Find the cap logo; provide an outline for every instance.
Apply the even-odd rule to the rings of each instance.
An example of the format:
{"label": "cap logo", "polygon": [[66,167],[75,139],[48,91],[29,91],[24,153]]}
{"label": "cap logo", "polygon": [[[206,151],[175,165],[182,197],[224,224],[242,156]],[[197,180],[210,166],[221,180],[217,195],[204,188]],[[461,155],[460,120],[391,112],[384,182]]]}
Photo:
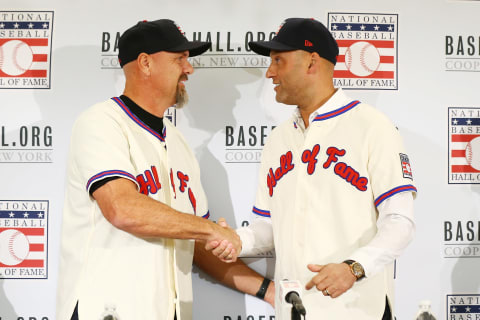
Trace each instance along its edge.
{"label": "cap logo", "polygon": [[284,20],[280,25],[278,28],[277,32],[276,33],[277,36],[279,32],[286,22],[286,20]]}
{"label": "cap logo", "polygon": [[308,40],[305,40],[305,45],[304,43],[305,47],[313,47],[313,43]]}

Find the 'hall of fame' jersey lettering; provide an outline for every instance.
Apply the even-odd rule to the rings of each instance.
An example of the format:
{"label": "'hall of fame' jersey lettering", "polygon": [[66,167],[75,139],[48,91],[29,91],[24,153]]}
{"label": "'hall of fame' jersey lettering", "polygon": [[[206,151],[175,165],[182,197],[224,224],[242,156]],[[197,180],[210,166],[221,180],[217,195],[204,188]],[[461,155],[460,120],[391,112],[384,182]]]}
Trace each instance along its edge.
{"label": "'hall of fame' jersey lettering", "polygon": [[[190,180],[188,175],[180,171],[177,171],[177,176],[179,180],[179,191],[183,193],[184,193],[188,185],[189,180]],[[194,211],[195,216],[196,214],[196,199],[194,194],[191,188],[189,186],[188,188],[188,196],[191,204]],[[175,185],[173,181],[173,175],[171,175],[172,184],[173,186]]]}
{"label": "'hall of fame' jersey lettering", "polygon": [[196,199],[191,188],[188,188],[188,193],[189,199],[192,205],[194,212],[195,216],[196,214]]}
{"label": "'hall of fame' jersey lettering", "polygon": [[318,161],[316,158],[320,150],[320,146],[317,144],[311,149],[313,150],[306,149],[302,154],[302,160],[304,163],[308,163],[307,168],[307,172],[310,176],[311,175],[313,174],[315,170],[316,164]]}
{"label": "'hall of fame' jersey lettering", "polygon": [[329,147],[326,152],[328,156],[327,161],[322,165],[325,169],[329,168],[332,163],[336,163],[334,167],[334,172],[343,179],[348,182],[361,191],[366,191],[367,189],[368,179],[365,177],[361,177],[359,173],[354,169],[350,166],[343,162],[338,162],[338,156],[344,156],[347,152],[343,149],[341,150],[335,147]]}
{"label": "'hall of fame' jersey lettering", "polygon": [[146,195],[151,194],[156,194],[161,188],[161,184],[158,177],[158,173],[156,167],[152,165],[150,170],[146,170],[145,169],[144,174],[141,174],[137,175],[136,180],[139,184],[140,188],[139,192]]}
{"label": "'hall of fame' jersey lettering", "polygon": [[280,156],[280,167],[276,168],[275,173],[271,167],[267,175],[267,185],[269,189],[269,194],[271,198],[273,195],[273,190],[275,187],[278,181],[286,174],[294,168],[294,163],[293,165],[292,160],[293,156],[291,151],[288,151],[287,153]]}
{"label": "'hall of fame' jersey lettering", "polygon": [[[152,165],[150,170],[145,170],[144,174],[139,174],[136,178],[136,180],[139,184],[140,188],[139,192],[146,195],[152,194],[156,194],[162,187],[158,175],[157,168]],[[188,196],[193,209],[196,215],[196,198],[192,189],[188,185],[189,180],[189,176],[180,171],[177,171],[177,177],[179,181],[178,188],[180,192],[184,193],[188,186]],[[175,184],[173,171],[171,168],[170,173],[170,181],[174,194],[175,199],[176,197],[176,184]]]}
{"label": "'hall of fame' jersey lettering", "polygon": [[[368,180],[366,177],[361,176],[359,172],[352,167],[343,162],[339,162],[339,157],[343,157],[347,152],[343,149],[339,149],[335,147],[329,147],[326,152],[327,156],[327,160],[323,164],[323,169],[328,169],[331,165],[335,163],[333,169],[334,173],[362,192],[367,190]],[[290,171],[294,169],[295,165],[292,162],[292,152],[288,151],[287,153],[280,156],[280,166],[275,171],[271,167],[267,175],[267,185],[269,189],[269,194],[271,198],[273,195],[273,191],[276,186],[278,181],[286,174]],[[314,174],[318,160],[317,159],[321,146],[317,144],[311,149],[305,149],[302,153],[302,162],[307,164],[306,170],[309,175]]]}
{"label": "'hall of fame' jersey lettering", "polygon": [[178,171],[177,174],[178,180],[179,178],[180,184],[179,189],[182,193],[185,192],[185,188],[187,185],[188,180],[189,182],[189,176],[185,174],[180,171]]}
{"label": "'hall of fame' jersey lettering", "polygon": [[173,192],[174,192],[174,197],[176,200],[176,192],[174,180],[173,175],[173,171],[174,170],[170,169],[170,180]]}

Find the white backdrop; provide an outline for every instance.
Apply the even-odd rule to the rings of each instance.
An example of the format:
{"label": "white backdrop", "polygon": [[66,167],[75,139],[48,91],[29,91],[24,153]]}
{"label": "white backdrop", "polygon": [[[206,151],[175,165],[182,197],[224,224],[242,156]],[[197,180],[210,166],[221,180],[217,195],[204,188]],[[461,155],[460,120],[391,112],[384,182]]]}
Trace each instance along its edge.
{"label": "white backdrop", "polygon": [[[404,137],[419,192],[415,205],[417,226],[416,238],[396,264],[396,316],[398,320],[413,319],[421,300],[430,300],[437,319],[480,319],[480,167],[479,163],[480,107],[478,92],[480,61],[479,1],[354,1],[221,1],[115,1],[3,0],[0,14],[0,183],[0,320],[54,320],[59,243],[67,153],[72,122],[81,111],[95,103],[122,94],[124,77],[117,64],[115,40],[119,32],[144,19],[170,18],[180,24],[189,39],[211,39],[213,50],[191,60],[196,70],[187,83],[191,103],[183,110],[171,113],[194,150],[201,165],[203,182],[210,202],[211,220],[223,216],[236,227],[249,222],[254,196],[262,141],[275,125],[289,116],[293,108],[274,103],[271,82],[264,77],[269,60],[247,51],[245,41],[269,38],[284,19],[290,17],[314,17],[329,26],[342,47],[336,71],[336,85],[346,87],[350,96],[376,106],[392,119]],[[194,319],[235,320],[274,319],[273,309],[263,302],[225,288],[194,267]],[[274,254],[264,256],[244,259],[259,272],[274,275]],[[366,71],[355,65],[361,60],[355,50],[359,42],[372,44],[366,60],[372,70]],[[17,260],[8,257],[8,241],[17,230]],[[345,54],[349,46],[353,55],[351,65]],[[134,271],[124,277],[136,277]]]}

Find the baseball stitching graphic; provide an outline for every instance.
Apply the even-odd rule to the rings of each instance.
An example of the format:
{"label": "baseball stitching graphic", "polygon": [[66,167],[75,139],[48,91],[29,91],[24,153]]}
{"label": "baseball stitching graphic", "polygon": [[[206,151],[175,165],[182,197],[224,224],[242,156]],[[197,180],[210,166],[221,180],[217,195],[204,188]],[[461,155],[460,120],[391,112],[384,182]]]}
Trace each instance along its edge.
{"label": "baseball stitching graphic", "polygon": [[476,137],[468,143],[465,152],[465,156],[468,164],[472,167],[477,170],[480,170],[480,137]]}
{"label": "baseball stitching graphic", "polygon": [[26,236],[21,232],[17,230],[13,229],[9,229],[0,233],[0,262],[5,265],[14,266],[19,264],[28,256],[30,244]]}
{"label": "baseball stitching graphic", "polygon": [[18,40],[11,40],[4,43],[0,48],[0,69],[6,74],[12,76],[16,76],[20,75],[24,73],[31,67],[33,60],[33,53],[31,49],[25,42]]}
{"label": "baseball stitching graphic", "polygon": [[374,73],[378,68],[380,64],[380,54],[375,46],[368,42],[362,41],[353,43],[346,51],[345,54],[345,64],[348,70],[352,73],[357,76],[362,77],[368,76]]}

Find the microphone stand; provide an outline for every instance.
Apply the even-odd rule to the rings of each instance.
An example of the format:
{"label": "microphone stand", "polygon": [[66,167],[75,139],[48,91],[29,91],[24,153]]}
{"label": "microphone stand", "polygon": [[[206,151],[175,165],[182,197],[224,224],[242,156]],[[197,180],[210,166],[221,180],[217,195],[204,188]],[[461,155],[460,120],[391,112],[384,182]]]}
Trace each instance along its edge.
{"label": "microphone stand", "polygon": [[294,306],[292,304],[291,313],[291,320],[301,320],[301,316],[300,314]]}
{"label": "microphone stand", "polygon": [[[301,307],[297,308],[297,303],[295,302],[292,303],[291,314],[291,320],[301,320],[301,315],[303,315],[303,319],[305,319],[305,315],[306,313],[305,309],[302,304]],[[300,312],[299,310],[300,308]]]}

